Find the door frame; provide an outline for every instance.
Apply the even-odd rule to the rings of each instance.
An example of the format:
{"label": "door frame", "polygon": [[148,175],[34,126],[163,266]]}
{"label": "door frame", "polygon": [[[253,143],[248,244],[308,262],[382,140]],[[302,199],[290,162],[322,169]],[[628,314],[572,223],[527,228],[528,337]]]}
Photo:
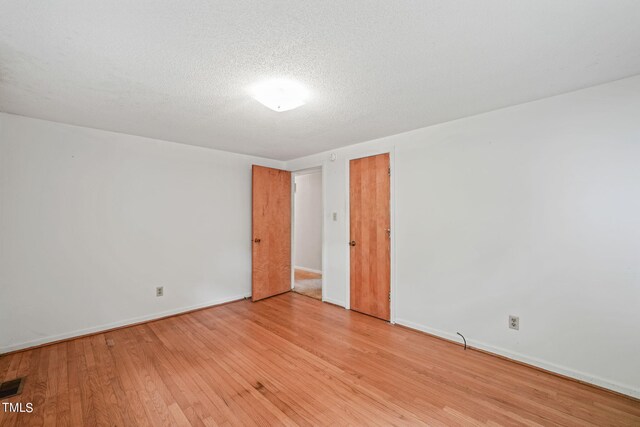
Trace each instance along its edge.
{"label": "door frame", "polygon": [[320,171],[321,177],[321,210],[322,214],[321,229],[321,268],[322,276],[321,278],[322,302],[325,302],[326,297],[325,274],[326,246],[325,232],[326,228],[326,214],[324,210],[325,206],[326,183],[326,171],[323,163],[316,166],[312,166],[296,170],[291,172],[291,249],[291,289],[293,289],[295,284],[294,272],[295,270],[295,201],[295,176],[307,174],[311,171]]}
{"label": "door frame", "polygon": [[[395,164],[395,146],[390,147],[365,150],[361,152],[346,156],[344,160],[345,179],[346,185],[345,189],[346,195],[345,206],[346,206],[345,229],[345,235],[344,244],[347,249],[350,238],[350,162],[352,160],[388,153],[389,155],[389,164],[391,169],[390,180],[390,219],[391,225],[390,248],[390,321],[391,325],[396,323],[396,251],[396,223],[395,219],[396,215],[396,204],[395,189],[396,185]],[[346,249],[345,267],[346,273],[345,308],[350,310],[350,292],[351,288],[350,261],[350,251]]]}

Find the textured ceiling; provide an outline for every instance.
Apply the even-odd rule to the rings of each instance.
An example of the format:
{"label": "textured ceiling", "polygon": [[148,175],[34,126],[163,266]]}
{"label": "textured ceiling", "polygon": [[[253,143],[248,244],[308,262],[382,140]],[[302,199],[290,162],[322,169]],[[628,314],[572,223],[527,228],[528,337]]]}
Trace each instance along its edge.
{"label": "textured ceiling", "polygon": [[[0,111],[284,160],[512,105],[640,73],[640,0],[435,1],[370,0],[310,1],[244,1],[0,0]],[[252,99],[245,89],[263,78],[288,77],[306,84],[313,96],[306,106],[284,113],[273,112]]]}

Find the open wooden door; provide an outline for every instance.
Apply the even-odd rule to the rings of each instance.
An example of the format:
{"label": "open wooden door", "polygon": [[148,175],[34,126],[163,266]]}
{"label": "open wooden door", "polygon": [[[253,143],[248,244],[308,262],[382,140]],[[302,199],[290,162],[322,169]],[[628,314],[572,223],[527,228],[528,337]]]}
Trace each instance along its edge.
{"label": "open wooden door", "polygon": [[253,165],[252,172],[252,300],[255,301],[289,291],[291,290],[291,174],[287,171]]}
{"label": "open wooden door", "polygon": [[350,305],[351,309],[386,320],[390,320],[390,168],[389,153],[349,161],[350,162]]}

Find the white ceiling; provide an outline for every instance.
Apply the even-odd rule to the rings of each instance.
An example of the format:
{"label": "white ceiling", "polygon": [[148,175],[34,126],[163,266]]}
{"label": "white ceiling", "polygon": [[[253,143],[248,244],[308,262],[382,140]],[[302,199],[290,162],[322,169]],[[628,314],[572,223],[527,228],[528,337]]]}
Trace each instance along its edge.
{"label": "white ceiling", "polygon": [[[400,0],[280,1],[251,0],[212,1],[0,0],[0,111],[27,116],[285,160],[557,94],[640,73],[640,1],[535,0],[404,1]],[[274,77],[289,77],[304,83],[313,95],[308,104],[296,110],[282,113],[273,112],[251,98],[245,89],[259,80]]]}

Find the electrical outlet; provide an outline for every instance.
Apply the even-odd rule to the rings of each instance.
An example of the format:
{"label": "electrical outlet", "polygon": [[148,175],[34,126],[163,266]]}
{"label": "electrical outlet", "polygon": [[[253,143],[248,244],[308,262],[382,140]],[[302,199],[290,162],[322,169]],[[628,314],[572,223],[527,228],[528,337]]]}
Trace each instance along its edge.
{"label": "electrical outlet", "polygon": [[509,318],[509,327],[510,329],[519,330],[519,317],[517,316],[510,315]]}
{"label": "electrical outlet", "polygon": [[337,221],[337,212],[334,212],[333,211],[332,216],[333,221]]}
{"label": "electrical outlet", "polygon": [[163,296],[163,286],[158,286],[160,287],[156,287],[156,297],[159,297]]}

